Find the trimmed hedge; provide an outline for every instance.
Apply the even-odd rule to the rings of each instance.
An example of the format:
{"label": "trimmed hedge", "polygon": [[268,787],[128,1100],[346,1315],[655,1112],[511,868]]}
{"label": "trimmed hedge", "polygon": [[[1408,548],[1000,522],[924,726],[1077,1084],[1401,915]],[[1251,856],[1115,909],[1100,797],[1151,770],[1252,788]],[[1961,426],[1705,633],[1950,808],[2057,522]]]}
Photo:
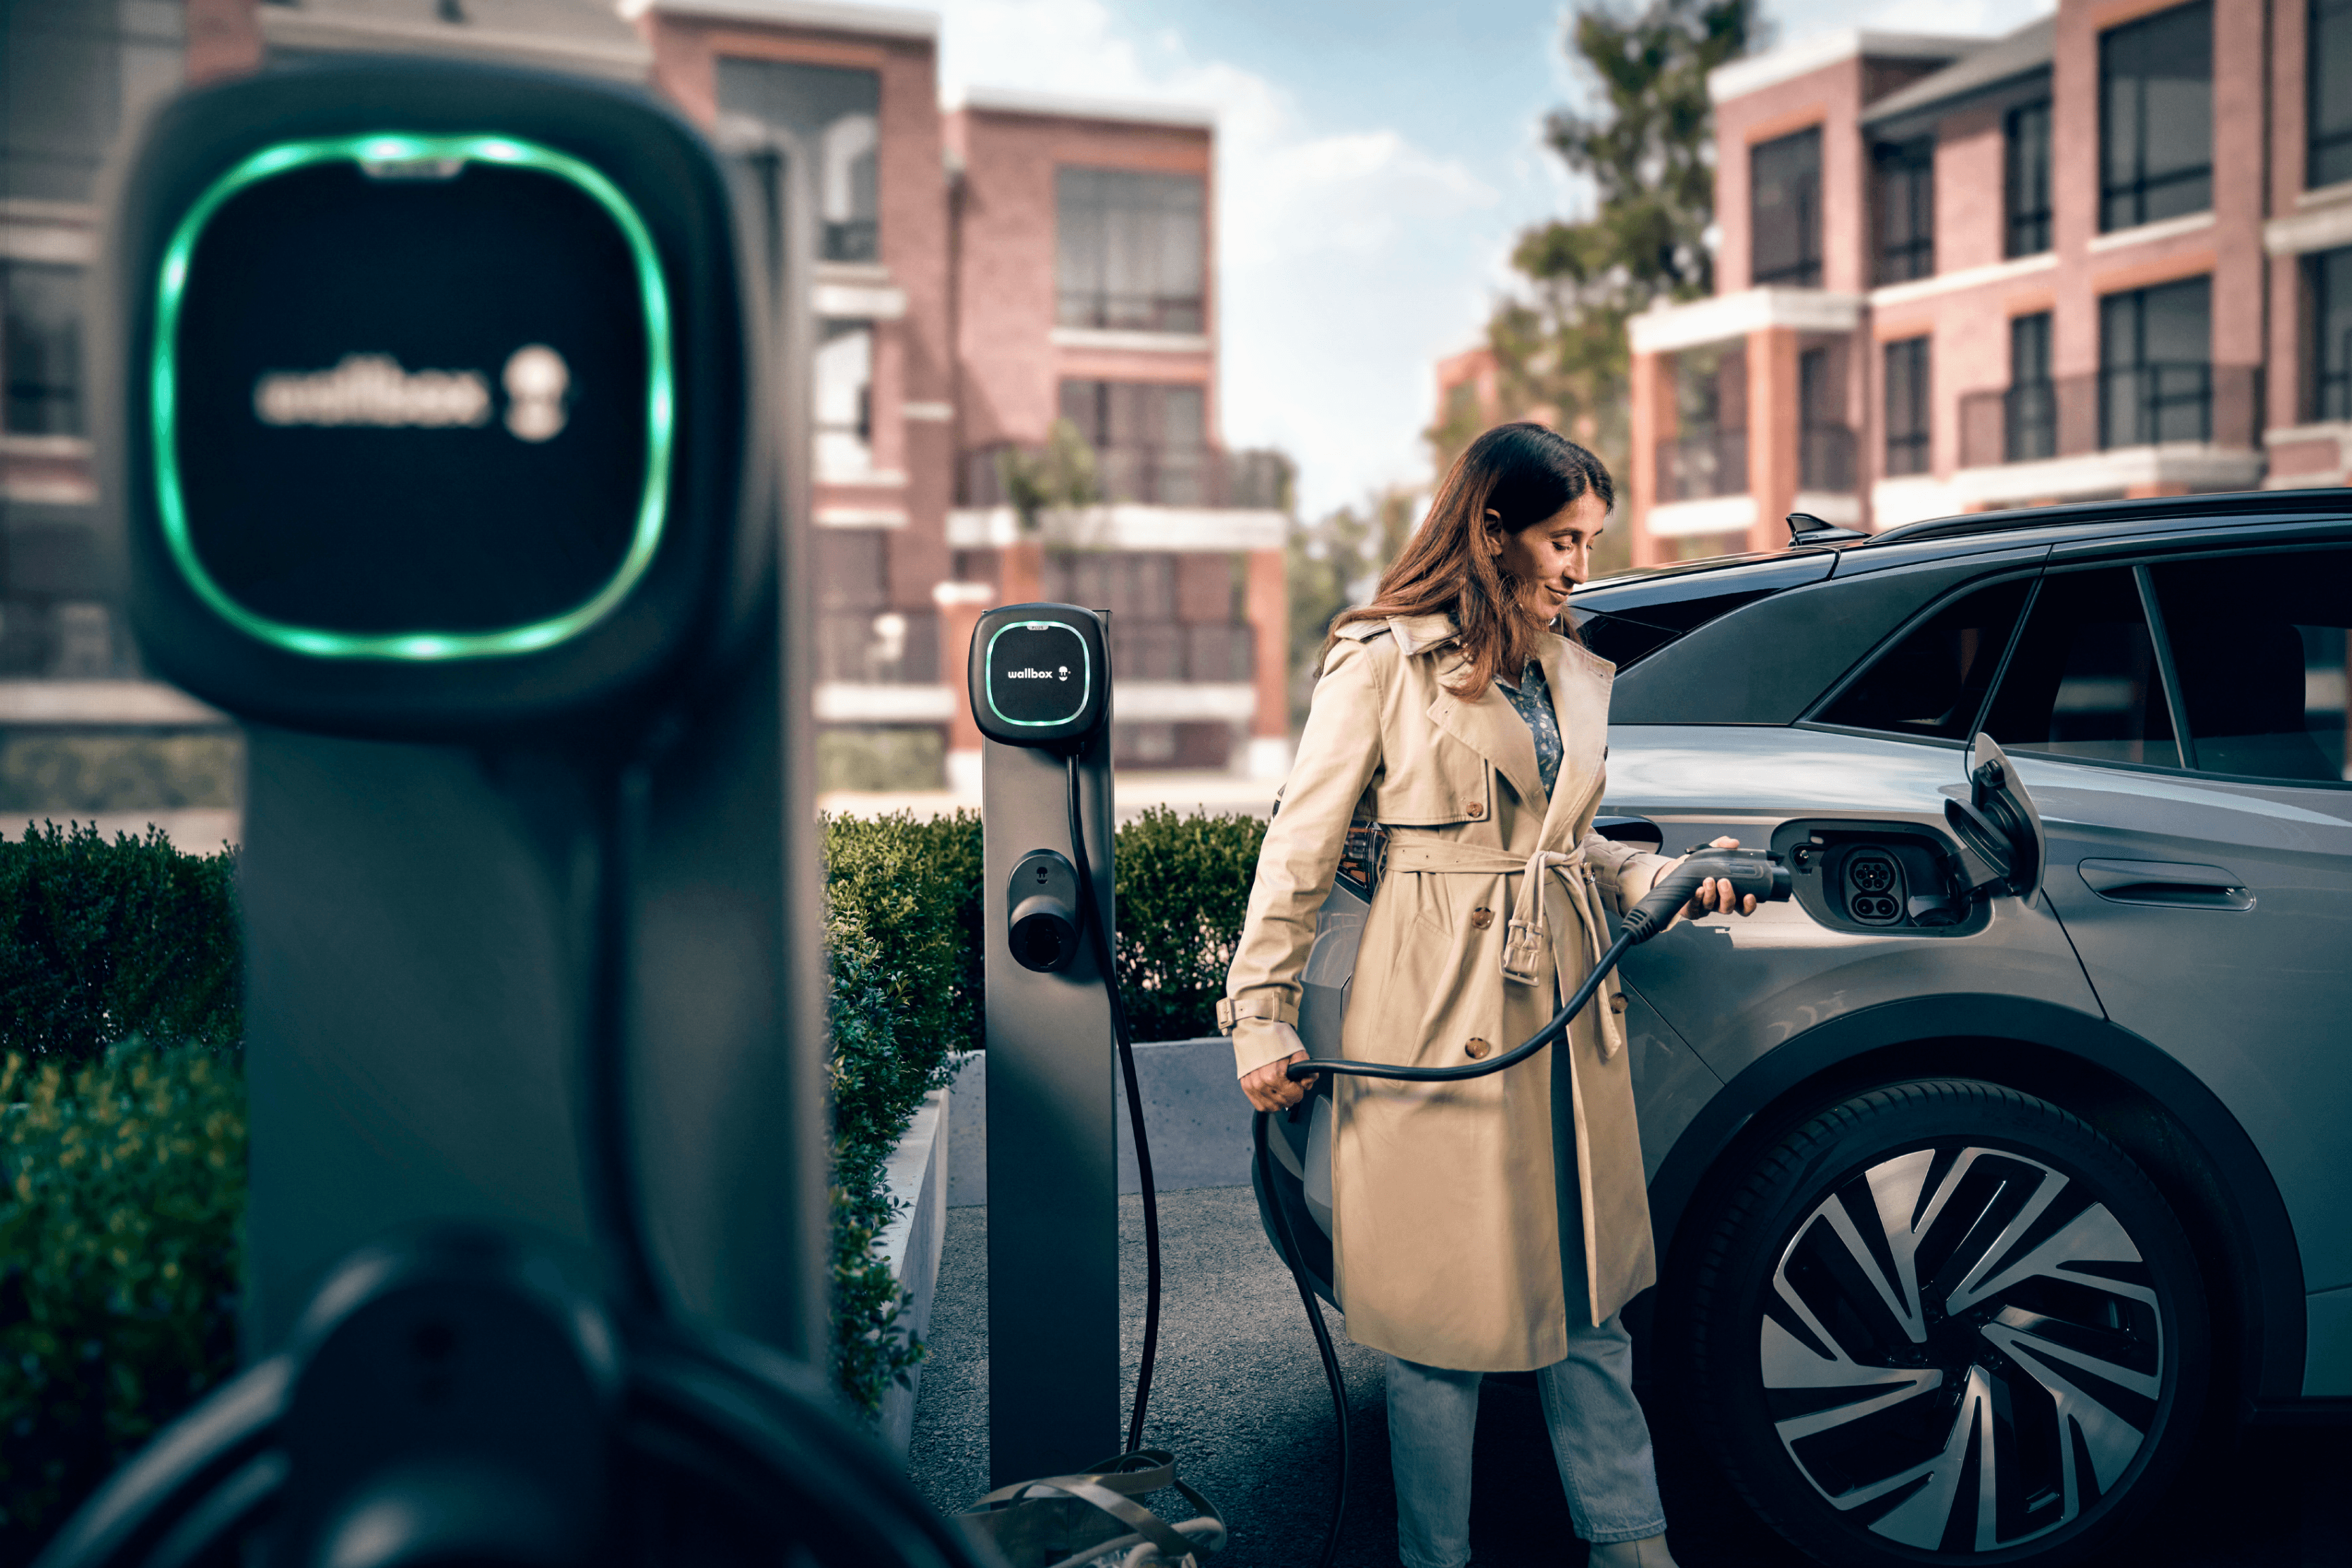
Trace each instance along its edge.
{"label": "trimmed hedge", "polygon": [[976,1026],[980,998],[963,922],[977,905],[978,818],[963,812],[929,821],[902,813],[875,819],[825,818],[825,939],[831,971],[829,1067],[834,1133],[831,1281],[833,1370],[838,1389],[853,1406],[872,1416],[892,1383],[902,1383],[924,1353],[898,1320],[908,1299],[873,1245],[901,1205],[887,1194],[884,1166],[925,1096],[951,1079],[950,1054]]}
{"label": "trimmed hedge", "polygon": [[77,1503],[137,1447],[234,1370],[245,1169],[245,1090],[233,1058],[186,1048],[157,1053],[132,1040],[96,1061],[71,1067],[56,1056],[35,1066],[13,1051],[0,1067],[0,1561],[22,1563]]}
{"label": "trimmed hedge", "polygon": [[0,847],[0,1051],[86,1061],[134,1037],[162,1047],[235,1048],[242,1040],[241,949],[232,852],[197,856],[174,851],[161,830],[151,826],[144,840],[121,834],[110,843],[86,823],[62,829],[51,822]]}
{"label": "trimmed hedge", "polygon": [[1252,816],[1179,815],[1167,807],[1151,807],[1118,832],[1116,844],[1117,959],[1122,996],[1135,1038],[1140,1040],[1191,1039],[1216,1033],[1215,1013],[1239,936],[1266,823]]}

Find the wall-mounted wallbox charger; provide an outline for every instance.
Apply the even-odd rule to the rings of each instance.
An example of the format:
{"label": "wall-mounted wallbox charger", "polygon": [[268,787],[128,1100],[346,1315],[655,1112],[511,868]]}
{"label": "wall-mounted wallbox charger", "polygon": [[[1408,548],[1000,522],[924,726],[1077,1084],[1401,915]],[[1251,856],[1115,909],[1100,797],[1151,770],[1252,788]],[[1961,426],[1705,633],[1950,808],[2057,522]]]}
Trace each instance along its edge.
{"label": "wall-mounted wallbox charger", "polygon": [[1016,747],[1065,748],[1093,735],[1108,717],[1110,685],[1103,618],[1096,612],[1070,605],[1040,603],[1000,607],[983,614],[975,630],[971,650],[970,678],[973,713],[979,727],[989,739]]}
{"label": "wall-mounted wallbox charger", "polygon": [[422,737],[594,710],[604,723],[634,695],[668,683],[734,612],[729,583],[754,577],[768,530],[746,525],[761,401],[726,177],[697,132],[645,96],[586,80],[391,60],[293,70],[190,95],[168,105],[120,186],[110,254],[110,415],[128,478],[122,495],[131,611],[149,659],[175,682],[240,714],[304,727]]}

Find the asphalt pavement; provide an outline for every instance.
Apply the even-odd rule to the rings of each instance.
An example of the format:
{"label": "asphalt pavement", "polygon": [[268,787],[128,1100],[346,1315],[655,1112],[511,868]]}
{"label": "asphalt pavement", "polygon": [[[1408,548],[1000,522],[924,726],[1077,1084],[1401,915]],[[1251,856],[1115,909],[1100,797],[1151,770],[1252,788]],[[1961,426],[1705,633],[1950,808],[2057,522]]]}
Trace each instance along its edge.
{"label": "asphalt pavement", "polygon": [[[1329,1398],[1295,1287],[1263,1235],[1248,1188],[1210,1188],[1162,1195],[1163,1316],[1146,1443],[1177,1453],[1181,1475],[1221,1507],[1233,1534],[1215,1568],[1309,1568],[1328,1515],[1337,1450]],[[2352,1568],[2352,1431],[2278,1427],[2204,1458],[2151,1521],[2095,1568]],[[933,1505],[952,1513],[987,1491],[986,1208],[950,1208],[910,1452],[910,1475]],[[1573,1536],[1530,1381],[1500,1376],[1487,1381],[1475,1439],[1473,1549],[1477,1568],[1582,1568],[1586,1549]],[[1673,1412],[1650,1405],[1675,1555],[1684,1568],[1804,1568],[1811,1561],[1745,1513]],[[1326,1312],[1346,1370],[1352,1416],[1354,1482],[1338,1563],[1344,1568],[1392,1568],[1396,1561],[1381,1355],[1347,1341],[1338,1314]],[[1129,1377],[1140,1341],[1144,1281],[1139,1197],[1121,1200]],[[1181,1518],[1184,1506],[1170,1491],[1147,1500]]]}

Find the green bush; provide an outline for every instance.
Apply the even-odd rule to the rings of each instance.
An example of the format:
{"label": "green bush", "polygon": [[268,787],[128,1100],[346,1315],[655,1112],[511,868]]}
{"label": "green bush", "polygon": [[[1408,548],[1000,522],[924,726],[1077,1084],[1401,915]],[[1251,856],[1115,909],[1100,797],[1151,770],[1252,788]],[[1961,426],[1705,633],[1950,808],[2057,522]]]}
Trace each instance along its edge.
{"label": "green bush", "polygon": [[925,1095],[950,1081],[950,1055],[976,1030],[979,1001],[974,946],[966,934],[967,915],[978,908],[978,821],[970,812],[930,821],[898,813],[872,819],[828,818],[824,822],[826,856],[825,943],[831,970],[829,1070],[834,1135],[831,1282],[834,1376],[845,1399],[870,1416],[924,1354],[898,1320],[907,1298],[872,1245],[900,1206],[887,1192],[884,1166]]}
{"label": "green bush", "polygon": [[1150,807],[1116,834],[1117,962],[1122,997],[1134,1037],[1140,1040],[1191,1039],[1216,1033],[1215,1003],[1224,995],[1226,977],[1242,926],[1265,823],[1247,815],[1179,815],[1166,807]]}
{"label": "green bush", "polygon": [[163,831],[151,826],[144,840],[119,834],[110,844],[87,824],[62,830],[52,823],[15,841],[0,841],[0,1051],[86,1061],[134,1036],[163,1047],[234,1048],[242,1039],[241,949],[232,853],[193,855],[175,851]]}
{"label": "green bush", "polygon": [[0,1561],[23,1562],[81,1498],[130,1453],[234,1369],[240,1224],[246,1187],[244,1088],[233,1060],[192,1049],[158,1052],[132,1040],[95,1061],[73,1067],[56,1058],[35,1065],[11,1051],[0,1068]]}

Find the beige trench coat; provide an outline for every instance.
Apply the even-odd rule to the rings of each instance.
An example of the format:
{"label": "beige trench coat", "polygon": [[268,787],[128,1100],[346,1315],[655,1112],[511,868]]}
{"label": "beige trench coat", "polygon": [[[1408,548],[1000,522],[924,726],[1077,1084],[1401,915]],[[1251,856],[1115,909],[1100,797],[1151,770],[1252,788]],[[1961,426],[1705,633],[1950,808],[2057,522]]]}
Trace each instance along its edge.
{"label": "beige trench coat", "polygon": [[[1590,830],[1601,793],[1612,664],[1565,639],[1547,634],[1539,651],[1565,746],[1555,794],[1546,802],[1528,727],[1499,688],[1466,703],[1445,691],[1465,667],[1450,620],[1435,616],[1352,623],[1328,654],[1281,803],[1268,829],[1228,987],[1238,1073],[1282,1058],[1291,1047],[1274,1022],[1297,1022],[1300,976],[1353,812],[1366,794],[1391,834],[1386,869],[1366,923],[1342,1037],[1348,1057],[1403,1064],[1454,1066],[1510,1049],[1543,1025],[1607,939],[1583,915],[1600,896],[1630,910],[1672,861],[1600,838]],[[1471,1371],[1529,1370],[1563,1358],[1570,1299],[1579,1322],[1602,1322],[1655,1279],[1655,1260],[1630,1072],[1612,983],[1583,1011],[1567,1041],[1501,1073],[1451,1085],[1339,1079],[1333,1167],[1337,1287],[1351,1339],[1417,1363]],[[1583,1256],[1562,1260],[1559,1201],[1578,1201]],[[1541,911],[1520,900],[1529,856],[1555,852],[1539,874]],[[1524,981],[1505,975],[1506,946],[1515,926],[1539,938],[1513,956]]]}

